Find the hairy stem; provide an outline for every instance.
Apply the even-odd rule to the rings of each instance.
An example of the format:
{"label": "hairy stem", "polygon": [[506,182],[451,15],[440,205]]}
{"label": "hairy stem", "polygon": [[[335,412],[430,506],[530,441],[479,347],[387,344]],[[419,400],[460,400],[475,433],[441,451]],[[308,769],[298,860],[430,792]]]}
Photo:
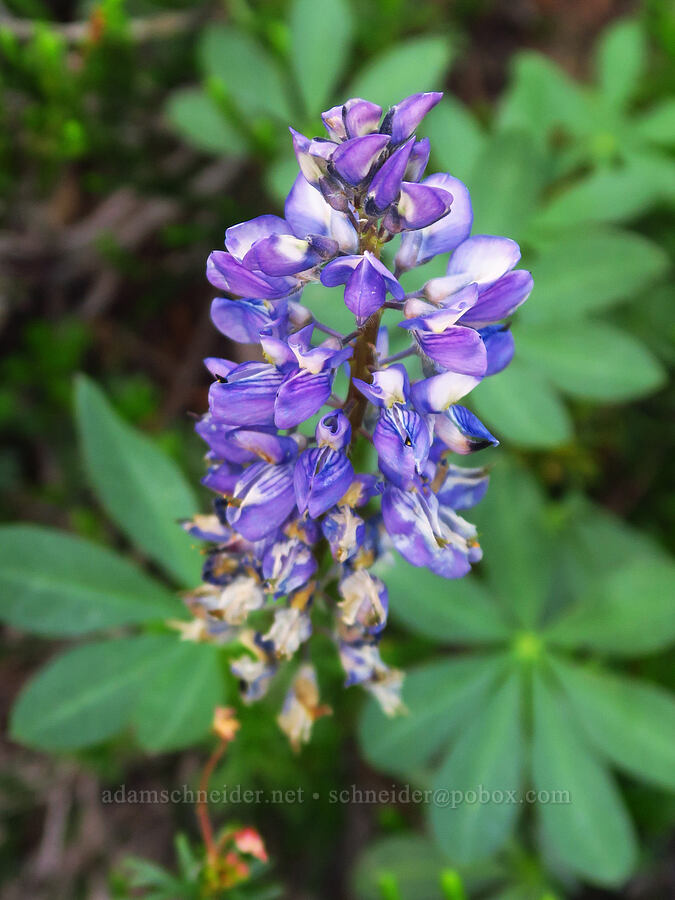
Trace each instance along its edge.
{"label": "hairy stem", "polygon": [[353,381],[355,377],[370,383],[372,379],[370,368],[375,363],[375,346],[382,312],[378,309],[365,323],[360,330],[354,349],[353,357],[350,362],[350,384],[345,406],[349,411],[348,415],[352,429],[352,444],[356,438],[362,424],[368,401],[359,391]]}

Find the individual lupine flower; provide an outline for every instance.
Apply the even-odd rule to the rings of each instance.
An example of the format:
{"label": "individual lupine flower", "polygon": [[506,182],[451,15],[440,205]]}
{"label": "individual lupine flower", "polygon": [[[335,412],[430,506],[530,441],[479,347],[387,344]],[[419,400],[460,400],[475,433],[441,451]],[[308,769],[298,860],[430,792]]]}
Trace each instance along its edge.
{"label": "individual lupine flower", "polygon": [[388,611],[388,593],[385,585],[378,577],[374,576],[364,569],[359,569],[345,576],[339,584],[339,593],[343,599],[338,605],[342,622],[347,626],[361,625],[366,632],[372,634],[378,634],[385,627]]}
{"label": "individual lupine flower", "polygon": [[323,417],[317,426],[316,433],[317,447],[306,450],[301,454],[295,466],[294,477],[295,493],[300,514],[306,511],[313,518],[317,518],[322,514],[328,512],[343,496],[351,485],[354,477],[353,466],[341,448],[350,442],[351,428],[348,419],[339,411]]}
{"label": "individual lupine flower", "polygon": [[318,565],[310,547],[297,538],[286,538],[276,541],[266,551],[262,560],[262,573],[265,579],[265,589],[276,597],[286,595],[307,584],[315,573]]}
{"label": "individual lupine flower", "polygon": [[400,670],[389,667],[382,660],[377,645],[369,642],[359,642],[353,643],[341,642],[339,648],[341,662],[347,676],[345,686],[359,684],[376,697],[386,715],[393,716],[405,711],[405,707],[401,699],[401,690],[403,682],[403,674]]}
{"label": "individual lupine flower", "polygon": [[239,642],[249,649],[252,655],[245,655],[232,661],[230,668],[232,673],[239,681],[243,700],[247,703],[255,702],[266,694],[271,681],[277,670],[276,660],[272,652],[273,648],[258,635],[249,631],[244,631],[238,638]]}
{"label": "individual lupine flower", "polygon": [[306,610],[296,607],[289,607],[276,610],[273,623],[271,627],[263,639],[271,645],[276,656],[290,658],[294,655],[299,646],[307,640],[313,631],[309,614]]}
{"label": "individual lupine flower", "polygon": [[297,752],[302,744],[309,742],[313,724],[320,717],[331,714],[332,710],[328,705],[320,705],[318,683],[313,665],[305,664],[297,671],[283,704],[282,710],[277,719],[280,728],[287,736],[293,750]]}
{"label": "individual lupine flower", "polygon": [[[328,137],[312,138],[290,130],[300,171],[285,202],[284,217],[264,215],[226,230],[226,251],[213,251],[207,266],[208,277],[224,294],[213,302],[212,317],[217,328],[234,342],[259,344],[262,358],[240,363],[217,357],[205,361],[215,380],[209,392],[209,411],[196,426],[208,447],[205,483],[216,494],[213,516],[197,517],[183,528],[209,543],[201,587],[185,598],[196,617],[195,638],[218,641],[225,633],[248,649],[230,664],[248,702],[263,695],[281,664],[311,638],[313,608],[326,605],[333,616],[335,640],[348,684],[359,684],[375,696],[389,715],[400,711],[402,674],[382,661],[377,644],[389,611],[386,584],[370,570],[378,562],[383,572],[394,548],[409,562],[448,578],[462,577],[481,556],[474,526],[457,514],[480,501],[489,483],[486,469],[454,466],[452,454],[472,453],[499,442],[465,404],[472,388],[508,365],[515,349],[507,321],[532,290],[531,274],[515,268],[521,255],[516,242],[495,236],[471,235],[473,213],[467,185],[448,173],[425,175],[431,147],[416,129],[442,95],[429,92],[406,98],[383,115],[378,105],[357,97],[322,114]],[[278,720],[295,744],[307,738],[319,703],[314,672],[301,668]],[[302,305],[302,290],[313,281],[331,289],[342,285],[345,305],[353,314],[355,330],[345,335],[327,326]],[[444,252],[450,254],[445,274],[406,294],[398,276]],[[385,309],[398,311],[411,345],[390,357],[388,333],[381,320]],[[378,454],[378,472],[359,471],[361,440],[369,441]],[[348,367],[348,385],[343,396],[335,395],[336,375]]]}
{"label": "individual lupine flower", "polygon": [[202,610],[208,617],[221,620],[230,625],[242,625],[246,620],[250,612],[260,609],[264,604],[264,594],[258,578],[241,571],[228,584],[223,587],[210,584],[205,584],[186,595],[187,606],[194,611]]}
{"label": "individual lupine flower", "polygon": [[365,537],[365,524],[363,519],[355,513],[350,505],[343,505],[328,513],[323,520],[322,525],[323,534],[328,541],[331,553],[334,559],[339,562],[345,562],[353,557],[362,545]]}
{"label": "individual lupine flower", "polygon": [[404,290],[392,273],[367,249],[363,255],[342,256],[324,267],[321,273],[321,281],[324,286],[329,287],[345,284],[344,302],[356,318],[357,324],[361,325],[383,306],[388,291],[398,300],[403,300]]}

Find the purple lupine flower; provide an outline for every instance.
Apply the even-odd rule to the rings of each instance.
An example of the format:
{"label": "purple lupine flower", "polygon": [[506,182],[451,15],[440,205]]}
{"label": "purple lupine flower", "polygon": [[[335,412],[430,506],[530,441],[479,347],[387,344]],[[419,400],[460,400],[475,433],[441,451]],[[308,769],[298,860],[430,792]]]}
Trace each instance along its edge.
{"label": "purple lupine flower", "polygon": [[[263,696],[283,661],[311,639],[313,610],[317,605],[332,613],[334,639],[348,685],[359,684],[377,698],[388,715],[399,712],[402,673],[383,662],[378,643],[388,615],[386,565],[394,549],[409,563],[448,578],[463,577],[482,556],[474,526],[457,514],[481,501],[490,480],[484,467],[462,468],[451,459],[499,444],[468,406],[470,392],[483,378],[497,374],[512,360],[514,344],[508,320],[533,289],[531,273],[518,269],[520,247],[508,238],[471,234],[473,214],[468,187],[448,172],[424,176],[432,148],[416,131],[441,94],[431,92],[410,96],[386,111],[365,99],[354,98],[322,114],[327,137],[309,137],[290,129],[300,171],[287,197],[283,217],[267,214],[226,229],[225,246],[208,257],[207,277],[222,294],[212,302],[211,317],[221,334],[238,344],[260,344],[260,356],[247,362],[212,357],[205,362],[214,379],[209,392],[209,410],[195,428],[208,447],[205,485],[215,492],[214,513],[183,524],[191,536],[208,542],[202,585],[184,598],[196,618],[183,635],[219,643],[236,639],[247,651],[230,664],[248,703]],[[278,720],[296,746],[308,739],[312,723],[321,711],[316,674],[306,664],[298,671]],[[304,286],[319,282],[354,315],[354,330],[344,335],[324,324],[301,304]],[[398,277],[442,254],[449,254],[445,274],[406,292]],[[389,355],[389,329],[381,323],[385,308],[399,314],[397,338],[408,338],[407,348]],[[357,444],[370,441],[377,455],[377,471],[359,471]],[[340,371],[349,376],[346,390],[334,394]]]}

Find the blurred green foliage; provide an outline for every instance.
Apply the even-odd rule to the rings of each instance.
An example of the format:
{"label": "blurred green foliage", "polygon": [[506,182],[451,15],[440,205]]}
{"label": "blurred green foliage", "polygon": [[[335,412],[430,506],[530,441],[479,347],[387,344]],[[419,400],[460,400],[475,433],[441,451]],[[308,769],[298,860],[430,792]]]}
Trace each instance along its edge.
{"label": "blurred green foliage", "polygon": [[[668,694],[673,570],[660,545],[672,540],[673,502],[663,490],[670,453],[663,433],[673,411],[664,387],[674,356],[670,271],[675,253],[675,16],[669,2],[647,0],[632,18],[608,24],[576,79],[542,53],[519,48],[541,44],[550,26],[544,19],[512,44],[508,69],[488,91],[477,67],[517,25],[498,2],[443,4],[397,0],[279,0],[191,3],[180,0],[101,0],[53,5],[36,0],[7,0],[0,16],[0,253],[8,264],[0,279],[0,310],[7,346],[0,365],[0,430],[9,439],[0,454],[3,515],[71,526],[82,538],[35,526],[4,526],[0,552],[1,615],[13,628],[44,638],[94,638],[62,651],[28,683],[12,714],[13,736],[29,746],[67,754],[119,781],[136,745],[149,754],[191,746],[207,737],[213,706],[231,693],[225,650],[178,640],[166,620],[185,616],[173,592],[196,581],[199,559],[174,523],[201,505],[175,460],[198,472],[198,449],[175,410],[201,407],[198,392],[157,413],[209,292],[198,293],[204,257],[226,225],[280,205],[296,171],[286,126],[317,134],[321,109],[354,94],[387,103],[415,90],[453,87],[427,121],[434,169],[451,171],[471,187],[478,231],[505,233],[519,240],[537,288],[513,324],[518,355],[510,368],[475,391],[476,410],[502,439],[491,490],[479,511],[485,572],[451,585],[399,563],[387,574],[394,623],[383,641],[384,656],[408,669],[406,717],[391,722],[340,685],[339,668],[325,645],[314,660],[335,717],[318,723],[313,745],[294,758],[273,723],[275,702],[241,712],[244,728],[213,783],[316,789],[322,803],[226,811],[255,822],[275,846],[277,875],[322,897],[326,887],[362,898],[511,898],[541,900],[577,894],[582,880],[615,891],[634,871],[649,882],[672,818],[673,704]],[[572,804],[461,804],[454,808],[393,802],[366,809],[355,827],[351,811],[325,802],[328,792],[354,781],[392,786],[391,777],[421,788],[570,790]],[[200,850],[179,839],[177,872],[138,860],[112,884],[117,897],[199,897]],[[159,219],[144,243],[127,242],[116,224],[94,229],[88,243],[76,229],[118,192],[131,189],[145,201],[163,199],[179,211]],[[86,280],[77,263],[65,278],[65,262],[84,252],[97,271],[118,274],[116,310],[83,314],[80,299]],[[82,462],[68,420],[74,371],[96,370],[113,403],[90,381],[79,382],[76,405]],[[276,888],[254,883],[241,896],[274,896]],[[171,426],[149,439],[129,424]],[[357,719],[360,751],[373,768],[365,772],[352,745]],[[82,480],[82,464],[99,503],[93,510]],[[619,511],[643,529],[628,526],[593,500]],[[212,164],[235,174],[210,182]],[[124,213],[124,225],[142,217],[140,205]],[[359,864],[338,876],[342,856]],[[316,287],[307,305],[323,303],[323,290]],[[71,244],[54,240],[73,226]],[[48,246],[31,256],[37,234]]]}

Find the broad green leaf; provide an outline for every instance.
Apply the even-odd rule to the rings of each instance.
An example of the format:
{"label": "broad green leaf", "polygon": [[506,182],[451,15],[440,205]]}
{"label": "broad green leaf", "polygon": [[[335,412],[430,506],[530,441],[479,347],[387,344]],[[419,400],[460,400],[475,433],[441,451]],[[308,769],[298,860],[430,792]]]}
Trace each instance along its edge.
{"label": "broad green leaf", "polygon": [[447,172],[467,182],[470,178],[476,162],[486,143],[485,134],[475,118],[461,102],[451,95],[446,95],[425,119],[419,129],[419,133],[425,133],[430,138],[433,159],[435,164],[434,170]]}
{"label": "broad green leaf", "polygon": [[67,651],[46,665],[23,689],[12,711],[10,728],[13,739],[29,746],[52,751],[72,750],[100,742],[114,735],[127,725],[139,693],[168,642],[175,643],[176,636],[141,636],[86,644]]}
{"label": "broad green leaf", "polygon": [[611,106],[622,107],[631,99],[637,88],[644,70],[648,54],[643,26],[638,21],[625,19],[613,24],[605,31],[600,39],[596,50],[595,63],[599,88],[604,98]]}
{"label": "broad green leaf", "polygon": [[395,619],[403,622],[410,629],[439,643],[457,643],[480,644],[499,642],[507,636],[510,630],[500,610],[474,575],[450,580],[435,575],[428,570],[415,567],[398,557],[394,564],[381,568],[379,573],[388,587],[390,610]]}
{"label": "broad green leaf", "polygon": [[75,635],[110,627],[161,619],[182,614],[182,604],[158,583],[109,550],[77,537],[54,530],[28,525],[0,527],[0,618],[13,626],[39,634]]}
{"label": "broad green leaf", "polygon": [[244,32],[226,25],[210,25],[204,30],[199,47],[199,56],[203,70],[209,75],[220,79],[242,114],[246,119],[262,114],[271,116],[286,122],[293,116],[283,86],[284,82],[280,70],[262,46]]}
{"label": "broad green leaf", "polygon": [[[560,554],[563,570],[558,570],[556,578],[560,591],[559,598],[566,609],[571,598],[577,599],[585,594],[596,579],[635,560],[662,560],[667,557],[664,551],[643,532],[631,527],[625,522],[581,495],[569,497],[565,508],[564,539],[560,545]],[[561,607],[558,603],[558,613]]]}
{"label": "broad green leaf", "polygon": [[649,166],[632,164],[609,170],[605,169],[589,174],[571,186],[564,188],[538,213],[530,224],[528,234],[536,246],[538,230],[552,231],[572,230],[591,223],[624,222],[634,218],[661,200],[664,189],[663,179]]}
{"label": "broad green leaf", "polygon": [[537,206],[547,173],[547,161],[531,136],[524,132],[497,133],[478,157],[469,181],[474,215],[474,232],[486,234],[504,234],[517,239],[524,233]]}
{"label": "broad green leaf", "polygon": [[569,524],[568,534],[579,548],[579,564],[595,575],[612,572],[618,567],[639,559],[646,560],[663,561],[668,558],[666,552],[646,533],[630,526],[622,519],[581,495],[575,502],[572,520]]}
{"label": "broad green leaf", "polygon": [[469,864],[489,857],[503,846],[514,826],[519,809],[517,802],[509,802],[507,792],[520,790],[524,753],[521,720],[521,681],[519,673],[514,672],[481,710],[472,722],[464,728],[449,756],[438,772],[434,785],[436,791],[447,790],[450,800],[455,792],[463,794],[457,804],[434,803],[429,810],[429,820],[435,839],[446,857],[454,864]]}
{"label": "broad green leaf", "polygon": [[645,395],[659,388],[665,380],[665,373],[660,363],[645,346],[626,333],[604,323],[581,321],[528,326],[524,323],[517,331],[516,340],[520,357],[543,377],[549,378],[559,389],[570,395],[598,401],[624,401]]}
{"label": "broad green leaf", "polygon": [[233,125],[229,122],[213,100],[204,91],[197,88],[185,88],[174,93],[169,97],[166,108],[166,114],[170,122],[182,137],[201,150],[222,155],[228,154],[243,155],[247,153],[247,145],[245,140]]}
{"label": "broad green leaf", "polygon": [[554,127],[562,125],[571,133],[576,134],[589,126],[589,110],[587,101],[580,87],[556,64],[541,54],[529,51],[516,54],[508,86],[502,97],[498,117],[499,130],[516,129],[528,131],[536,138],[545,139]]}
{"label": "broad green leaf", "polygon": [[412,38],[397,44],[374,59],[360,72],[344,93],[345,97],[362,97],[377,103],[385,108],[398,102],[414,93],[441,89],[452,57],[452,48],[449,38],[444,36]]}
{"label": "broad green leaf", "polygon": [[132,428],[117,415],[99,388],[87,378],[79,377],[76,386],[77,424],[88,476],[105,509],[125,533],[154,559],[159,565],[183,583],[190,585],[200,579],[200,555],[192,546],[192,540],[180,528],[178,520],[193,515],[197,509],[197,500],[176,464],[159,449],[149,438]]}
{"label": "broad green leaf", "polygon": [[593,231],[563,236],[539,256],[530,266],[534,278],[535,290],[532,297],[519,314],[519,321],[538,323],[574,319],[605,308],[621,300],[631,300],[651,286],[652,282],[664,274],[668,267],[668,257],[660,247],[639,235],[613,229],[598,229]]}
{"label": "broad green leaf", "polygon": [[555,541],[547,526],[545,500],[537,483],[529,473],[518,466],[500,460],[493,470],[488,491],[485,497],[472,513],[472,517],[479,529],[479,538],[484,554],[484,563],[493,593],[507,606],[513,619],[527,626],[532,626],[537,622],[550,587],[552,561]]}
{"label": "broad green leaf", "polygon": [[294,0],[290,14],[291,43],[290,60],[308,114],[314,116],[321,112],[328,103],[337,80],[348,63],[352,32],[352,15],[348,0]]}
{"label": "broad green leaf", "polygon": [[606,886],[618,886],[628,878],[636,863],[637,849],[632,826],[619,792],[610,774],[576,732],[573,722],[566,713],[562,696],[547,683],[541,675],[535,673],[534,682],[532,768],[534,787],[539,793],[537,811],[547,844],[555,848],[556,854],[572,872],[595,884]]}
{"label": "broad green leaf", "polygon": [[675,145],[675,99],[671,98],[659,102],[643,113],[635,117],[633,124],[636,134],[648,142],[669,147]]}
{"label": "broad green leaf", "polygon": [[675,641],[675,619],[672,600],[675,584],[675,565],[668,560],[640,559],[616,568],[593,584],[586,595],[547,630],[547,640],[564,647],[585,647],[619,656],[638,656],[665,649]]}
{"label": "broad green leaf", "polygon": [[634,775],[671,790],[675,789],[675,698],[660,687],[633,679],[556,660],[554,670],[567,695],[573,710],[596,749],[615,764]]}
{"label": "broad green leaf", "polygon": [[147,750],[171,750],[194,743],[207,734],[212,724],[214,708],[223,701],[223,681],[219,666],[218,649],[212,645],[176,640],[163,655],[161,661],[143,687],[132,717],[139,743]]}
{"label": "broad green leaf", "polygon": [[403,689],[403,699],[408,710],[407,714],[392,718],[385,717],[376,701],[372,698],[366,704],[359,725],[359,740],[363,754],[373,766],[388,772],[410,774],[424,766],[439,750],[458,727],[473,719],[484,700],[485,695],[495,682],[504,666],[502,655],[491,655],[440,660],[425,664],[406,672]]}
{"label": "broad green leaf", "polygon": [[529,447],[551,447],[566,443],[572,438],[572,422],[564,405],[548,382],[537,369],[531,367],[518,357],[518,348],[516,357],[509,367],[496,376],[484,379],[471,394],[471,402],[478,415],[503,443]]}

